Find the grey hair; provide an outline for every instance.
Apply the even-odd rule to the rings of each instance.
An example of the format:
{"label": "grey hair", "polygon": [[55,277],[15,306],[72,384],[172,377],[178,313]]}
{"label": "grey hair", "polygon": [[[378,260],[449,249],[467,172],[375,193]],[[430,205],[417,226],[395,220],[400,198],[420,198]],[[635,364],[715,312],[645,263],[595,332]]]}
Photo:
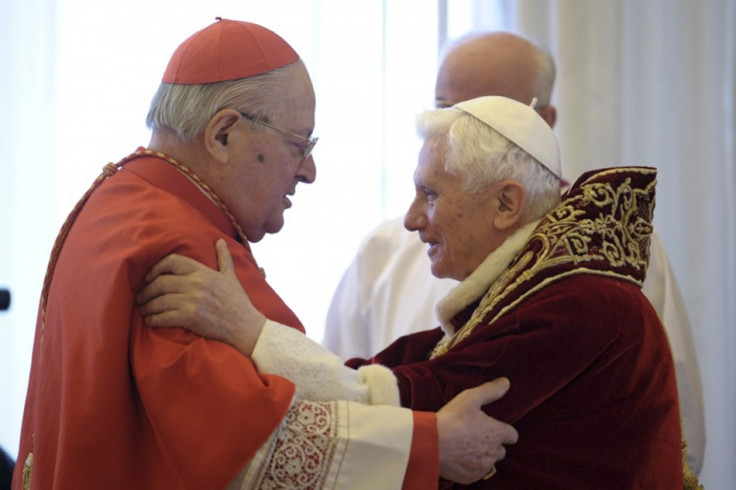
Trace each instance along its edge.
{"label": "grey hair", "polygon": [[521,183],[528,195],[522,213],[522,218],[525,223],[542,217],[560,202],[560,181],[553,173],[538,161],[500,133],[457,107],[427,111],[417,116],[417,134],[424,139],[435,138],[445,143],[444,167],[447,172],[462,179],[462,190],[471,193],[477,193],[500,181],[510,179]]}
{"label": "grey hair", "polygon": [[556,68],[554,59],[550,52],[534,44],[534,59],[533,59],[535,74],[535,78],[534,93],[538,100],[537,107],[543,107],[550,104],[556,75]]}
{"label": "grey hair", "polygon": [[211,118],[219,111],[226,108],[241,110],[254,117],[268,122],[268,115],[280,111],[283,92],[295,79],[289,69],[296,64],[304,62],[298,61],[260,75],[224,82],[195,85],[186,85],[162,83],[153,98],[146,120],[147,127],[153,130],[166,128],[176,133],[182,141],[191,142],[204,131]]}

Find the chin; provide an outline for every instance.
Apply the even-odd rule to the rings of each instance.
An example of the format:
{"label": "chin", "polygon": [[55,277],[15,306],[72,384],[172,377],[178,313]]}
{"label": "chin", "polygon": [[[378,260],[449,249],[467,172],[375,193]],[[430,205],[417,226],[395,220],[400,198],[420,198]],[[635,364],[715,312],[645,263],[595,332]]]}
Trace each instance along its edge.
{"label": "chin", "polygon": [[446,271],[441,267],[439,265],[437,266],[433,263],[431,267],[431,271],[432,275],[440,279],[449,277]]}
{"label": "chin", "polygon": [[272,234],[278,233],[282,229],[284,225],[284,221],[283,218],[279,220],[274,222],[268,222],[264,224],[264,227],[265,233]]}
{"label": "chin", "polygon": [[461,273],[459,274],[438,265],[436,266],[432,263],[431,271],[433,275],[437,278],[442,279],[451,279],[459,281],[463,281],[468,276]]}
{"label": "chin", "polygon": [[256,233],[248,232],[246,232],[246,237],[249,243],[256,243],[262,240],[266,234],[265,231],[260,231]]}

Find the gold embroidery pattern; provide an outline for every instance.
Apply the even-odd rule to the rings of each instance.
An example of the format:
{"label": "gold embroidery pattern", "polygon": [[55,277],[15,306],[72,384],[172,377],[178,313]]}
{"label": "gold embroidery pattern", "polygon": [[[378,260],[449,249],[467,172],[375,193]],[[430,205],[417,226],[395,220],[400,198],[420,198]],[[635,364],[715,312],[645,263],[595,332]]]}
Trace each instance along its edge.
{"label": "gold embroidery pattern", "polygon": [[318,403],[302,401],[294,405],[288,413],[274,444],[273,451],[254,488],[273,489],[287,488],[311,490],[324,488],[328,468],[334,456],[336,445],[338,411],[335,403]]}
{"label": "gold embroidery pattern", "polygon": [[623,279],[642,286],[649,258],[649,245],[652,229],[651,222],[655,201],[656,170],[651,168],[623,167],[584,174],[566,194],[559,205],[547,214],[512,263],[491,286],[470,318],[452,337],[443,337],[431,354],[432,358],[443,354],[470,335],[477,325],[492,323],[511,310],[527,297],[544,287],[565,277],[578,274],[596,274]]}
{"label": "gold embroidery pattern", "polygon": [[681,442],[681,448],[683,471],[683,490],[704,490],[704,486],[700,484],[698,478],[692,472],[689,466],[687,459],[687,441],[683,438]]}
{"label": "gold embroidery pattern", "polygon": [[33,463],[33,454],[34,453],[30,452],[27,457],[22,471],[22,486],[23,490],[30,490],[31,486],[31,482]]}

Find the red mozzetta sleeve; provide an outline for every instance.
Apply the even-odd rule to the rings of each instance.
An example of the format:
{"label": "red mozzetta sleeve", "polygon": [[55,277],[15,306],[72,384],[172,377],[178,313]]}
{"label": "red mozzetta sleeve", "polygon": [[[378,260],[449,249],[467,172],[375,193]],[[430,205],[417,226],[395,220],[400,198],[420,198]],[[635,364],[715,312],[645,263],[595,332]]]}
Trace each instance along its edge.
{"label": "red mozzetta sleeve", "polygon": [[437,483],[439,479],[439,460],[438,435],[436,417],[435,413],[414,411],[414,430],[413,430],[411,451],[404,481],[402,486],[402,490],[424,490],[437,487]]}

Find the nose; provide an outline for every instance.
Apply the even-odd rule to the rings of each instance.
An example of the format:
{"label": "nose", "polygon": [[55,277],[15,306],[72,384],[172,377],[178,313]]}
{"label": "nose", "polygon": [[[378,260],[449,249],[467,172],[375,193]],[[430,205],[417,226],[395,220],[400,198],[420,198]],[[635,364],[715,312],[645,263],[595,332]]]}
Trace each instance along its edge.
{"label": "nose", "polygon": [[418,195],[412,202],[404,218],[404,227],[410,231],[417,231],[424,227],[426,223],[419,201]]}
{"label": "nose", "polygon": [[314,182],[316,178],[316,167],[313,155],[312,154],[300,163],[297,173],[297,180],[300,182],[310,184]]}

